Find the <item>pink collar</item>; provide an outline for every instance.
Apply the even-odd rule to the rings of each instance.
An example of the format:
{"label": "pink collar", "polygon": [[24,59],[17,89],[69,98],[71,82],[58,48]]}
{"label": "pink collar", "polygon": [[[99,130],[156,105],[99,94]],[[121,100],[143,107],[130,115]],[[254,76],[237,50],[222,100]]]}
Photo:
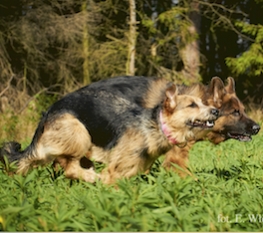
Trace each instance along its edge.
{"label": "pink collar", "polygon": [[176,145],[174,144],[178,144],[177,140],[171,136],[171,134],[168,128],[166,123],[164,122],[162,114],[162,111],[160,111],[160,119],[161,127],[162,131],[167,138],[170,143]]}

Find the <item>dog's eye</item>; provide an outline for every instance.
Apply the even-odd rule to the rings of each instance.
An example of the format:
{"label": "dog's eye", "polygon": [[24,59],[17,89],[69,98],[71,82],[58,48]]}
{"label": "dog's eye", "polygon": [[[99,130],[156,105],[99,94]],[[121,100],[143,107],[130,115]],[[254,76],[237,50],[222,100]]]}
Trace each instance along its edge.
{"label": "dog's eye", "polygon": [[234,110],[233,115],[238,116],[240,116],[240,111],[238,110]]}
{"label": "dog's eye", "polygon": [[192,102],[188,107],[195,108],[199,106],[194,102]]}

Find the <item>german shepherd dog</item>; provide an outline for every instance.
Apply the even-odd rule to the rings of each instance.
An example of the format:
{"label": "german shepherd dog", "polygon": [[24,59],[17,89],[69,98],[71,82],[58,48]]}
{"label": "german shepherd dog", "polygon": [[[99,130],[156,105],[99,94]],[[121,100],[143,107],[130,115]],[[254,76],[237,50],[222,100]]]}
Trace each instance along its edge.
{"label": "german shepherd dog", "polygon": [[[2,160],[4,154],[10,162],[16,161],[18,165],[18,172],[23,174],[27,172],[29,168],[57,160],[64,169],[66,178],[81,179],[88,182],[93,182],[99,178],[105,183],[113,183],[117,179],[123,177],[130,177],[140,172],[144,172],[150,169],[155,160],[161,155],[169,150],[175,145],[185,145],[201,132],[214,126],[214,122],[218,117],[218,110],[214,107],[204,105],[199,97],[178,94],[178,89],[174,84],[162,79],[154,78],[149,80],[138,77],[119,77],[94,83],[67,95],[52,105],[43,116],[37,128],[31,143],[25,150],[21,151],[20,144],[16,142],[5,143],[1,150]],[[84,157],[106,163],[106,167],[101,174],[97,174],[92,167],[87,169],[81,167],[80,160]],[[151,92],[144,100],[141,95]],[[149,107],[142,107],[147,103]]]}
{"label": "german shepherd dog", "polygon": [[[219,77],[214,77],[208,85],[204,85],[200,83],[191,86],[177,85],[178,94],[194,96],[200,98],[205,105],[209,106],[213,106],[219,109],[219,117],[215,122],[214,127],[209,130],[204,127],[200,130],[195,130],[194,137],[188,138],[186,146],[180,146],[176,145],[166,153],[163,166],[167,168],[172,168],[177,170],[173,164],[177,164],[185,170],[178,172],[182,175],[189,174],[191,173],[187,170],[187,166],[189,151],[195,142],[208,139],[215,144],[222,142],[229,139],[235,139],[241,141],[251,141],[251,135],[256,135],[259,131],[261,127],[246,115],[244,106],[236,95],[235,88],[235,82],[233,78],[229,77],[225,86],[223,82]],[[155,109],[159,104],[163,94],[163,90],[167,83],[163,79],[133,76],[131,77],[119,77],[116,79],[109,79],[102,82],[105,87],[109,92],[112,90],[119,90],[116,94],[137,105],[147,109]]]}

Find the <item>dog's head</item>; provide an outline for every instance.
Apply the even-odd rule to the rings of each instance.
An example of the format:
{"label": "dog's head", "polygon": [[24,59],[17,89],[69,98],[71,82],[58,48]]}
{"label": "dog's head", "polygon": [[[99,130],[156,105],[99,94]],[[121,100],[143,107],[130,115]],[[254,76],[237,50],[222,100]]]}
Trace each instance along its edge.
{"label": "dog's head", "polygon": [[[209,106],[203,104],[201,99],[197,97],[193,96],[185,95],[178,95],[177,87],[173,84],[169,87],[168,87],[165,93],[165,100],[164,100],[160,115],[160,122],[164,133],[168,139],[173,139],[179,143],[182,143],[194,139],[196,134],[201,131],[208,130],[214,126],[214,122],[218,117],[219,112],[216,108]],[[172,140],[169,141],[173,143]]]}
{"label": "dog's head", "polygon": [[222,80],[216,77],[211,80],[210,85],[208,89],[208,95],[207,100],[211,105],[214,101],[214,106],[219,109],[219,117],[216,121],[214,126],[212,130],[208,135],[208,137],[212,142],[216,144],[223,141],[232,138],[241,141],[251,141],[251,135],[254,135],[258,133],[260,129],[259,125],[246,115],[244,106],[241,102],[236,95],[235,88],[235,82],[233,78],[229,77],[225,86],[222,81]]}

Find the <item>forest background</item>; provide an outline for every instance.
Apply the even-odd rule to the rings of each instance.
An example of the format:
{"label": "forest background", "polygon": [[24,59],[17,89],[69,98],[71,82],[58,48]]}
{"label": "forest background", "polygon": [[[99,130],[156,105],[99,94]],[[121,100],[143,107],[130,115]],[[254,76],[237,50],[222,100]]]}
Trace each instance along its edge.
{"label": "forest background", "polygon": [[102,1],[92,0],[0,0],[0,103],[2,136],[0,140],[14,139],[19,140],[31,137],[41,112],[45,110],[53,102],[65,94],[91,82],[119,75],[130,75],[161,76],[179,83],[189,84],[201,81],[206,84],[214,76],[219,76],[224,80],[229,76],[233,76],[237,83],[237,92],[239,97],[247,103],[255,103],[261,108],[262,103],[263,73],[263,55],[262,51],[263,37],[263,17],[258,17],[262,14],[263,6],[263,0],[257,0],[228,1],[218,0],[211,1],[205,0],[140,0],[108,0]]}

